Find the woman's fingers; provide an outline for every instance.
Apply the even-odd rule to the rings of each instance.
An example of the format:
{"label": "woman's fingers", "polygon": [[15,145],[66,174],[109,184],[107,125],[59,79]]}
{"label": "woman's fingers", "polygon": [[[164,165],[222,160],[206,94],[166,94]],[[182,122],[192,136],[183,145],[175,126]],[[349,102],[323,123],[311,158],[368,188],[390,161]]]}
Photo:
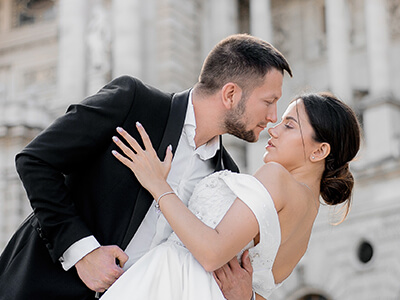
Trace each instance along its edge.
{"label": "woman's fingers", "polygon": [[114,142],[123,152],[124,153],[132,160],[134,159],[135,153],[121,141],[118,137],[114,136],[112,138]]}
{"label": "woman's fingers", "polygon": [[136,125],[139,132],[142,138],[143,144],[144,142],[145,150],[154,150],[154,149],[152,145],[151,141],[147,133],[144,128],[140,122],[136,122]]}
{"label": "woman's fingers", "polygon": [[137,122],[136,121],[136,125],[143,142],[144,146],[144,149],[140,146],[138,142],[127,132],[122,128],[117,126],[117,130],[121,135],[128,143],[136,153],[137,153],[144,150],[149,151],[153,151],[155,152],[150,139],[147,133],[141,123]]}
{"label": "woman's fingers", "polygon": [[[130,147],[128,147],[125,143],[115,136],[112,138],[114,142],[123,152],[123,153],[135,163],[139,162],[139,160],[148,162],[150,165],[153,164],[162,163],[162,165],[166,165],[167,169],[169,169],[171,164],[173,154],[172,153],[172,146],[167,147],[166,155],[163,162],[159,160],[153,147],[150,139],[143,126],[137,121],[136,125],[139,132],[143,141],[144,149],[140,146],[138,142],[127,132],[121,127],[117,127],[117,131],[126,141]],[[113,153],[119,160],[132,169],[131,165],[128,165],[126,160],[123,161],[117,156]]]}
{"label": "woman's fingers", "polygon": [[136,153],[138,153],[143,150],[142,148],[136,140],[126,131],[121,127],[117,127],[117,131],[128,143]]}
{"label": "woman's fingers", "polygon": [[133,162],[122,155],[117,151],[113,150],[112,153],[116,158],[126,166],[132,170],[133,166]]}
{"label": "woman's fingers", "polygon": [[166,150],[166,153],[163,163],[164,164],[169,168],[170,168],[172,161],[173,156],[172,151],[172,145],[169,145]]}

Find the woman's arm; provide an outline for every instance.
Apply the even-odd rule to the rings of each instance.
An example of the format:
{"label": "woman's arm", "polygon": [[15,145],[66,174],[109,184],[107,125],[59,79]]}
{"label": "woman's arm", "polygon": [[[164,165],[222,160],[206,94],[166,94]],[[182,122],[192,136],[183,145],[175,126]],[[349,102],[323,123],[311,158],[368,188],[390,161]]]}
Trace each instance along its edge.
{"label": "woman's arm", "polygon": [[[209,227],[197,218],[182,202],[175,194],[169,194],[162,197],[159,202],[160,208],[173,230],[193,255],[207,271],[214,271],[226,263],[231,259],[259,233],[258,221],[248,206],[238,199],[236,199],[224,217],[215,229]],[[128,158],[114,151],[115,157],[131,169],[135,174],[140,183],[157,199],[164,193],[172,190],[166,181],[166,178],[170,169],[172,158],[172,152],[168,147],[164,163],[159,160],[143,127],[138,123],[138,129],[142,137],[146,149],[142,149],[138,143],[127,132],[118,127],[118,132],[122,135],[132,148],[132,150],[126,146],[117,138],[113,137],[114,142],[121,148]]]}

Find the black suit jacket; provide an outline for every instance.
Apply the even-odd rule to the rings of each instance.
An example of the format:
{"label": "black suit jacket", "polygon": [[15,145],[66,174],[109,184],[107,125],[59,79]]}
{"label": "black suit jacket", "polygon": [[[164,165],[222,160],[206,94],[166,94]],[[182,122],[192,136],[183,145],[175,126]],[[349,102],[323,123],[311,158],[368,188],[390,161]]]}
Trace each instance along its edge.
{"label": "black suit jacket", "polygon": [[[17,169],[26,190],[34,212],[19,229],[12,239],[0,258],[0,299],[24,299],[25,295],[39,299],[91,299],[95,294],[85,287],[78,277],[74,268],[67,272],[63,270],[58,260],[73,243],[92,234],[103,245],[117,245],[125,249],[144,217],[153,199],[151,195],[140,185],[131,171],[115,159],[111,153],[116,147],[111,139],[117,126],[121,126],[140,142],[141,140],[135,124],[137,120],[143,124],[160,158],[164,158],[166,147],[170,144],[176,149],[183,127],[186,111],[189,91],[176,94],[167,94],[146,85],[133,77],[123,76],[112,81],[96,94],[86,99],[80,104],[70,106],[66,114],[58,119],[31,142],[16,158]],[[221,143],[221,147],[214,158],[215,169],[220,170],[225,168],[238,172],[237,167]]]}

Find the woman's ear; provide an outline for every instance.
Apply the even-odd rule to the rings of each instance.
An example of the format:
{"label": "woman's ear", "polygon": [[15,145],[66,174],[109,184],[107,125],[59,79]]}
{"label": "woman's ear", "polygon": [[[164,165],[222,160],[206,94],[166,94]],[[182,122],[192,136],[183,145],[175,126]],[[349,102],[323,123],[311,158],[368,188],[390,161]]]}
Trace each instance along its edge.
{"label": "woman's ear", "polygon": [[330,154],[330,150],[331,150],[330,144],[329,144],[325,142],[319,144],[318,148],[315,149],[311,154],[310,159],[312,162],[316,162],[320,161],[324,159]]}
{"label": "woman's ear", "polygon": [[224,105],[226,109],[232,109],[235,105],[241,98],[242,93],[242,89],[236,84],[231,82],[227,82],[222,88],[221,92],[223,105]]}

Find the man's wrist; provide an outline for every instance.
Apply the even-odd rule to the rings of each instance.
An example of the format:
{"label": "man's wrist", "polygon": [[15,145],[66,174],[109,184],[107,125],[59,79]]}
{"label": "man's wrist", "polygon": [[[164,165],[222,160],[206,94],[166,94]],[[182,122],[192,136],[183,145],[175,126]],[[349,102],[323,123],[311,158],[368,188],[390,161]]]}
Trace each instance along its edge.
{"label": "man's wrist", "polygon": [[88,236],[76,242],[69,247],[63,254],[59,259],[60,263],[61,263],[64,270],[67,271],[71,268],[81,259],[86,255],[101,246],[96,239],[92,236]]}

